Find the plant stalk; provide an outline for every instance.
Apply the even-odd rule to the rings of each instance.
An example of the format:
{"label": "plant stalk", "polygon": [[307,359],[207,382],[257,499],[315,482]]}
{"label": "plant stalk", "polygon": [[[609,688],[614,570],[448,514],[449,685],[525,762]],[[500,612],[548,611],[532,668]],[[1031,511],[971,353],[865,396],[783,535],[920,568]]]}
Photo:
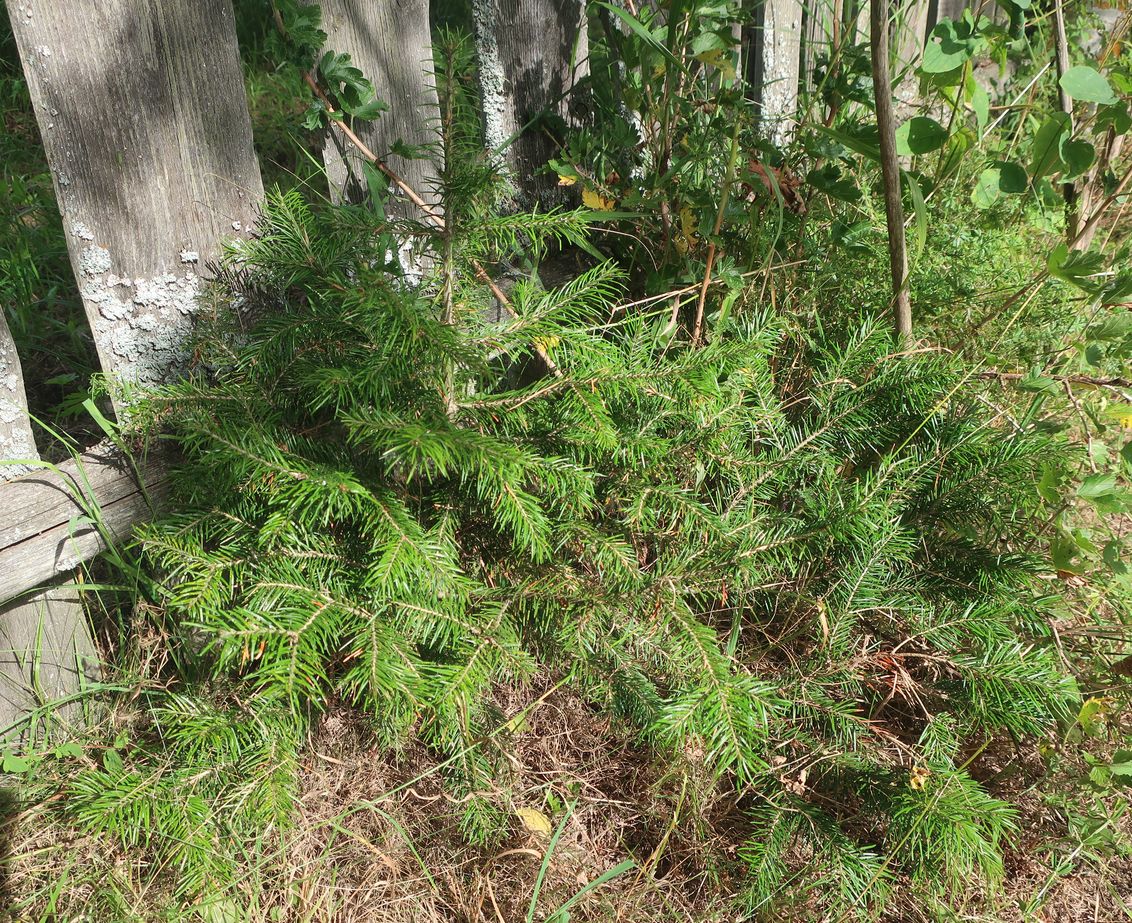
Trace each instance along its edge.
{"label": "plant stalk", "polygon": [[870,0],[870,33],[875,104],[878,126],[893,294],[894,327],[898,339],[905,348],[912,343],[912,322],[910,298],[908,287],[908,263],[901,191],[901,172],[895,144],[895,127],[891,85],[887,3],[883,0]]}

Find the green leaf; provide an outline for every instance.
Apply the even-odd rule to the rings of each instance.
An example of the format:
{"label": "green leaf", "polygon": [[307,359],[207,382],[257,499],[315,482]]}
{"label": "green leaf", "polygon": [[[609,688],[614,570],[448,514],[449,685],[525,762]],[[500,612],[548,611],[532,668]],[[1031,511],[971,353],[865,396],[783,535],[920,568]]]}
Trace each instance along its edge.
{"label": "green leaf", "polygon": [[822,125],[816,125],[819,131],[849,150],[862,155],[871,160],[879,162],[880,158],[879,145],[879,133],[876,125],[870,125],[858,126],[851,132],[826,127]]}
{"label": "green leaf", "polygon": [[1005,194],[1020,194],[1026,192],[1029,186],[1029,182],[1026,172],[1021,165],[1013,161],[996,161],[994,165],[999,169],[999,190]]}
{"label": "green leaf", "polygon": [[389,179],[367,160],[362,160],[362,169],[367,185],[371,205],[379,214],[384,214],[384,206],[388,197]]}
{"label": "green leaf", "polygon": [[969,128],[963,127],[951,134],[941,152],[938,168],[938,176],[941,180],[952,175],[960,167],[965,156],[975,145],[977,140],[974,133]]}
{"label": "green leaf", "polygon": [[1112,762],[1108,768],[1113,775],[1125,779],[1132,779],[1132,751],[1124,749],[1119,749],[1114,753]]}
{"label": "green leaf", "polygon": [[1084,572],[1086,568],[1074,560],[1079,552],[1078,547],[1071,537],[1060,531],[1050,539],[1050,556],[1051,562],[1057,571],[1071,574]]}
{"label": "green leaf", "polygon": [[812,170],[807,174],[806,181],[816,189],[842,201],[853,202],[860,199],[862,194],[851,175],[843,172],[839,166],[830,162],[820,169]]}
{"label": "green leaf", "polygon": [[982,135],[990,118],[990,96],[987,92],[985,87],[976,80],[974,74],[967,74],[967,100],[971,107],[971,111],[975,113],[975,122],[979,129],[979,134]]}
{"label": "green leaf", "polygon": [[381,113],[388,111],[389,106],[378,98],[374,97],[358,106],[354,106],[348,110],[355,119],[367,120],[371,121],[379,117]]}
{"label": "green leaf", "polygon": [[986,209],[992,206],[1001,196],[1001,183],[1000,168],[991,166],[982,171],[971,194],[972,203],[978,208]]}
{"label": "green leaf", "polygon": [[1043,393],[1058,394],[1062,390],[1055,380],[1041,374],[1039,369],[1034,367],[1025,376],[1019,380],[1017,385],[1020,390],[1037,393]]}
{"label": "green leaf", "polygon": [[1089,476],[1082,482],[1077,491],[1078,496],[1089,501],[1100,513],[1120,513],[1124,507],[1124,492],[1118,489],[1115,474],[1096,473]]}
{"label": "green leaf", "polygon": [[316,99],[312,101],[305,112],[301,121],[302,127],[309,131],[316,131],[322,126],[326,108],[321,100]]}
{"label": "green leaf", "polygon": [[662,55],[672,63],[678,63],[676,57],[662,42],[658,40],[648,28],[626,10],[602,0],[596,4],[616,15],[635,34],[640,38],[654,51]]}
{"label": "green leaf", "polygon": [[1066,140],[1061,144],[1060,155],[1065,168],[1063,178],[1067,180],[1081,176],[1091,167],[1095,159],[1095,148],[1085,140],[1076,140]]}
{"label": "green leaf", "polygon": [[932,118],[917,116],[901,124],[895,131],[897,152],[904,156],[925,154],[939,149],[948,141],[948,131]]}
{"label": "green leaf", "polygon": [[1095,286],[1089,280],[1104,270],[1105,262],[1104,255],[1098,252],[1070,250],[1065,243],[1060,243],[1051,252],[1047,260],[1047,269],[1052,276],[1090,293]]}
{"label": "green leaf", "polygon": [[1122,558],[1123,548],[1121,544],[1117,539],[1107,541],[1102,550],[1102,560],[1107,567],[1116,575],[1122,575],[1128,572],[1128,567],[1123,563]]}
{"label": "green leaf", "polygon": [[927,74],[944,74],[960,68],[972,57],[974,49],[973,44],[968,37],[964,36],[965,25],[949,20],[944,20],[935,26],[925,46],[920,69]]}
{"label": "green leaf", "polygon": [[6,751],[0,764],[0,771],[12,774],[21,774],[25,773],[30,769],[31,763],[26,757],[22,757],[17,755],[11,751]]}
{"label": "green leaf", "polygon": [[917,262],[922,254],[926,244],[928,227],[928,212],[925,200],[918,181],[912,174],[902,171],[902,176],[905,180],[912,203],[914,216],[914,245],[910,256],[912,262]]}
{"label": "green leaf", "polygon": [[1132,312],[1112,313],[1099,322],[1088,327],[1086,333],[1086,339],[1091,341],[1116,342],[1132,335]]}
{"label": "green leaf", "polygon": [[1088,737],[1103,738],[1105,727],[1105,717],[1108,705],[1105,699],[1101,697],[1090,697],[1082,704],[1077,717],[1077,722]]}
{"label": "green leaf", "polygon": [[57,759],[76,758],[81,758],[83,754],[82,746],[70,740],[56,747],[54,752]]}
{"label": "green leaf", "polygon": [[1063,112],[1051,114],[1040,127],[1034,137],[1031,147],[1031,161],[1029,171],[1031,178],[1035,180],[1059,170],[1062,166],[1060,154],[1060,145],[1063,135],[1068,131],[1071,121],[1069,115]]}
{"label": "green leaf", "polygon": [[1077,65],[1069,69],[1060,79],[1059,84],[1073,100],[1103,104],[1113,104],[1117,102],[1117,98],[1107,79],[1093,67],[1086,65]]}
{"label": "green leaf", "polygon": [[1111,127],[1116,135],[1122,135],[1128,132],[1132,125],[1132,118],[1129,114],[1127,106],[1123,103],[1119,102],[1113,105],[1103,105],[1098,108],[1096,116],[1096,129],[1106,129]]}

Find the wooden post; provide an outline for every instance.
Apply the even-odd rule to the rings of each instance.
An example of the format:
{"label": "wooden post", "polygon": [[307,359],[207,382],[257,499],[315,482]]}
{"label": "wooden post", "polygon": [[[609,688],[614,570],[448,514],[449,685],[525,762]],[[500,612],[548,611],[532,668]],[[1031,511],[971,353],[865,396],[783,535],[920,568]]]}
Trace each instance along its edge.
{"label": "wooden post", "polygon": [[[218,255],[221,237],[248,232],[255,219],[262,194],[236,43],[233,9],[227,0],[9,0],[8,11],[52,175],[71,260],[104,371],[124,382],[149,384],[173,378],[186,365],[188,340],[206,262]],[[16,693],[0,696],[0,709],[25,712],[40,700],[75,690],[93,649],[74,590],[51,589],[0,613],[0,648],[8,652],[2,668]],[[59,573],[79,562],[66,556],[73,543],[65,534],[54,542],[61,557],[27,564]],[[3,574],[23,586],[25,573]],[[34,475],[3,488],[26,487]]]}
{"label": "wooden post", "polygon": [[[97,659],[82,605],[74,588],[52,587],[13,603],[4,601],[12,594],[0,589],[0,741],[20,737],[43,726],[48,715],[41,715],[30,727],[21,721],[40,708],[78,693],[84,679],[97,678]],[[28,412],[20,364],[6,320],[0,310],[0,482],[9,481],[30,471],[27,465],[5,464],[17,459],[36,460],[38,456]],[[74,700],[52,709],[51,718],[72,723],[81,715],[81,704]],[[5,505],[5,518],[14,519],[14,510]]]}
{"label": "wooden post", "polygon": [[[347,53],[373,84],[376,96],[390,107],[375,121],[355,124],[354,129],[362,141],[412,187],[432,207],[439,203],[434,189],[437,176],[436,165],[429,159],[406,158],[390,152],[396,142],[417,148],[436,143],[439,120],[439,109],[434,76],[428,0],[321,0],[323,27],[328,36],[327,47],[339,53]],[[365,159],[350,143],[347,152],[349,170],[332,138],[328,140],[323,154],[333,196],[356,202],[366,198],[365,182],[361,166]],[[420,218],[420,211],[401,195],[394,200],[390,213],[403,217]]]}
{"label": "wooden post", "polygon": [[480,79],[486,144],[491,151],[502,151],[511,170],[523,205],[552,204],[564,197],[554,175],[537,173],[557,151],[557,142],[546,123],[547,115],[571,123],[582,106],[575,93],[578,82],[588,74],[588,44],[585,9],[583,0],[471,0]]}
{"label": "wooden post", "polygon": [[[934,21],[929,22],[929,29],[934,27],[937,23],[943,20],[950,20],[957,21],[962,18],[965,8],[978,6],[978,0],[937,0],[936,4]],[[987,6],[992,5],[987,2]]]}
{"label": "wooden post", "polygon": [[905,80],[915,80],[914,69],[919,63],[927,37],[930,0],[908,0],[903,4],[898,17],[895,31],[894,50],[897,73],[903,73]]}
{"label": "wooden post", "polygon": [[[1061,79],[1070,68],[1070,61],[1065,21],[1063,0],[1055,0],[1053,11],[1055,63],[1058,80],[1058,96],[1060,109],[1067,116],[1069,135],[1074,133],[1073,103],[1071,97],[1061,84]],[[1070,180],[1062,183],[1066,220],[1066,233],[1070,246],[1077,247],[1079,217],[1078,212],[1077,187],[1074,181]]]}
{"label": "wooden post", "polygon": [[9,14],[53,178],[72,263],[104,371],[126,382],[156,383],[176,376],[186,363],[186,344],[206,263],[218,254],[221,237],[245,233],[255,220],[262,193],[236,42],[234,16],[229,0],[9,0]]}
{"label": "wooden post", "polygon": [[908,269],[901,186],[901,173],[895,142],[895,129],[890,66],[888,19],[886,0],[870,0],[870,32],[875,104],[878,123],[893,293],[894,326],[897,337],[903,346],[910,346],[912,335],[911,307],[908,286]]}
{"label": "wooden post", "polygon": [[759,106],[760,118],[764,131],[774,144],[782,147],[791,139],[797,114],[803,10],[802,0],[764,0],[756,11],[754,28],[755,32],[754,51],[751,63],[753,96]]}

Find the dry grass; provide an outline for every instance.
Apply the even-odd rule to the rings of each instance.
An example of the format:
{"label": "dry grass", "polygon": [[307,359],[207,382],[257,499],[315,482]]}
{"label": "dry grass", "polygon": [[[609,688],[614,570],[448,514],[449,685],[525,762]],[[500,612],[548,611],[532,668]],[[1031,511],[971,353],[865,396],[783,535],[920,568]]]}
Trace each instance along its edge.
{"label": "dry grass", "polygon": [[[176,909],[169,870],[155,869],[151,857],[122,850],[101,837],[81,835],[60,820],[61,788],[9,817],[10,857],[0,884],[13,920],[117,922],[186,920],[224,923],[524,923],[550,843],[548,831],[536,829],[538,815],[563,831],[551,853],[532,919],[542,923],[583,887],[628,858],[638,864],[570,906],[570,923],[719,922],[739,920],[733,899],[739,885],[737,848],[751,834],[735,797],[699,774],[693,755],[665,771],[655,754],[568,688],[545,683],[497,690],[494,705],[503,714],[528,714],[509,736],[485,743],[500,771],[494,789],[480,793],[500,813],[500,836],[486,845],[470,845],[460,831],[465,804],[445,790],[436,756],[416,744],[394,755],[378,748],[364,720],[342,709],[329,712],[319,723],[300,761],[298,796],[291,827],[267,831],[243,863],[236,887],[213,906]],[[1033,747],[1006,745],[986,755],[984,785],[1022,807],[1020,834],[1008,851],[1006,892],[991,907],[955,896],[925,902],[910,882],[900,882],[886,921],[968,920],[1001,923],[1106,923],[1132,919],[1132,858],[1083,846],[1067,827],[1066,799],[1079,766],[1051,779]],[[816,908],[804,880],[770,920],[852,920],[847,907]],[[1115,838],[1132,844],[1132,824],[1125,816],[1113,825]],[[1070,859],[1062,875],[1054,872],[1060,859]]]}

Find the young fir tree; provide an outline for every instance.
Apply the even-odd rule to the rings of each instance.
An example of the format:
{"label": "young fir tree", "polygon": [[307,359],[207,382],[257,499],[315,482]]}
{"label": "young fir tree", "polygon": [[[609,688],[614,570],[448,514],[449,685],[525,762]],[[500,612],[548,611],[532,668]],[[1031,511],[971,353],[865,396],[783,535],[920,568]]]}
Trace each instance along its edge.
{"label": "young fir tree", "polygon": [[[619,309],[624,280],[616,266],[601,262],[553,291],[520,279],[507,295],[511,313],[495,321],[479,266],[584,241],[587,218],[576,212],[501,216],[493,210],[499,181],[459,118],[446,118],[441,179],[447,224],[395,222],[369,207],[312,207],[294,193],[270,198],[256,239],[233,245],[216,291],[223,322],[200,342],[198,375],[149,395],[142,416],[170,430],[186,458],[177,475],[182,512],[149,529],[143,537],[185,641],[259,713],[306,719],[337,699],[369,713],[391,743],[413,734],[444,757],[450,785],[475,793],[496,768],[482,739],[501,723],[483,707],[488,689],[548,669],[572,670],[591,701],[628,721],[663,753],[698,763],[709,776],[751,795],[747,909],[767,909],[807,873],[829,896],[862,910],[883,897],[887,878],[902,870],[951,886],[1001,874],[999,847],[1012,813],[973,781],[962,757],[991,736],[1042,734],[1067,712],[1075,690],[1043,643],[1042,592],[1023,548],[1039,503],[1034,485],[1051,447],[1037,432],[1004,424],[968,394],[961,372],[945,356],[900,353],[881,324],[818,329],[801,340],[770,312],[751,311],[717,328],[702,349],[668,337],[665,319]],[[406,286],[391,255],[408,232],[433,249],[433,279],[420,287]],[[468,834],[489,836],[493,805],[480,795],[468,800]],[[461,104],[457,88],[442,81],[441,98],[450,114]]]}

